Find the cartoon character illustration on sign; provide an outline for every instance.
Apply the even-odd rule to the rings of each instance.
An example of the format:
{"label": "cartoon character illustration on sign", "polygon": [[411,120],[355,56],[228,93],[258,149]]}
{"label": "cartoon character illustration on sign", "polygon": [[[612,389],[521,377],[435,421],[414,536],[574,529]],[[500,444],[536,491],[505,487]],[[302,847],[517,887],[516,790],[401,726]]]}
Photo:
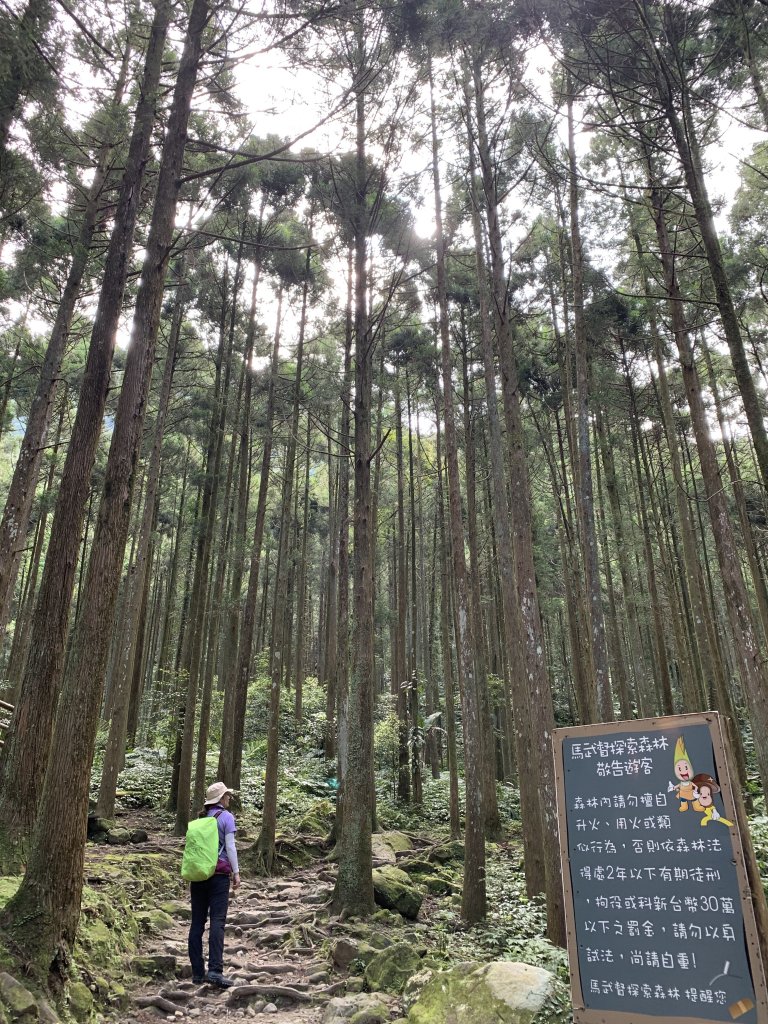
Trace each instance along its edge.
{"label": "cartoon character illustration on sign", "polygon": [[674,752],[674,771],[676,776],[680,781],[676,784],[669,782],[668,792],[675,791],[679,802],[679,811],[688,811],[689,804],[694,798],[694,791],[692,781],[694,772],[681,735],[676,742]]}
{"label": "cartoon character illustration on sign", "polygon": [[712,821],[717,821],[731,828],[733,823],[721,816],[714,805],[713,797],[715,793],[720,792],[720,788],[714,778],[706,773],[700,773],[693,777],[692,784],[694,788],[694,796],[693,809],[703,814],[701,823],[702,828]]}

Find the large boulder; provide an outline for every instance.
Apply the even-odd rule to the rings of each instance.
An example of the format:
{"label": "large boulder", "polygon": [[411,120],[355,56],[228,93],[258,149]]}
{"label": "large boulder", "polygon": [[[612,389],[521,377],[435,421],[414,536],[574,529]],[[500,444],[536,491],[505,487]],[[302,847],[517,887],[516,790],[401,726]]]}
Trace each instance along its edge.
{"label": "large boulder", "polygon": [[366,983],[371,990],[393,993],[400,993],[408,979],[420,970],[421,962],[418,954],[408,943],[396,943],[383,950],[372,958],[366,968],[365,975]]}
{"label": "large boulder", "polygon": [[371,836],[372,848],[372,859],[377,864],[385,864],[394,865],[396,862],[396,855],[394,850],[381,833],[375,833]]}
{"label": "large boulder", "polygon": [[413,850],[413,843],[409,837],[404,833],[394,830],[392,830],[381,834],[384,839],[394,850],[396,854],[404,853]]}
{"label": "large boulder", "polygon": [[409,837],[403,833],[396,831],[390,831],[381,833],[373,833],[372,838],[372,851],[374,862],[395,865],[398,854],[409,852],[413,849],[413,845]]}
{"label": "large boulder", "polygon": [[412,920],[417,918],[422,902],[422,894],[413,884],[407,873],[393,866],[387,866],[373,870],[373,881],[375,902],[386,909],[398,911],[402,916]]}
{"label": "large boulder", "polygon": [[459,965],[451,970],[438,973],[423,988],[418,999],[409,1010],[408,1024],[478,1024],[490,1020],[497,1024],[564,1024],[571,1018],[571,1005],[567,989],[554,975],[544,969],[520,963],[498,961],[483,965],[471,963]]}
{"label": "large boulder", "polygon": [[29,990],[10,974],[3,972],[0,976],[0,1006],[6,1009],[11,1022],[34,1021],[39,1021],[39,1013],[36,999]]}

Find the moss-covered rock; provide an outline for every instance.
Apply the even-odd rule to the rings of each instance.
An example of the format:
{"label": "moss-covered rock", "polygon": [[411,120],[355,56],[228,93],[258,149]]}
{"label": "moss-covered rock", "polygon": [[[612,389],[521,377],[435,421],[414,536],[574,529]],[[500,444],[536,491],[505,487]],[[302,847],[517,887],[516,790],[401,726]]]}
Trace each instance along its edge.
{"label": "moss-covered rock", "polygon": [[449,971],[436,974],[424,987],[417,1001],[410,1009],[408,1017],[409,1024],[477,1024],[481,1021],[493,1021],[497,1024],[565,1024],[571,1017],[570,999],[564,985],[550,972],[525,964],[498,961],[486,965],[462,964]]}
{"label": "moss-covered rock", "polygon": [[407,1010],[416,1003],[424,987],[431,981],[435,974],[435,970],[422,961],[419,971],[409,977],[403,987],[401,1000],[404,1010]]}
{"label": "moss-covered rock", "polygon": [[171,929],[174,927],[174,921],[172,917],[160,908],[151,910],[138,912],[135,916],[138,923],[141,929],[146,932],[162,933]]}
{"label": "moss-covered rock", "polygon": [[413,884],[410,878],[404,871],[392,866],[387,866],[373,870],[373,877],[374,895],[376,903],[384,908],[397,911],[405,917],[412,920],[417,918],[422,902],[422,894]]}
{"label": "moss-covered rock", "polygon": [[389,1010],[387,1006],[383,1004],[373,1004],[358,1011],[349,1018],[350,1024],[386,1024],[389,1020]]}
{"label": "moss-covered rock", "polygon": [[79,981],[74,981],[68,986],[67,993],[67,998],[70,1012],[76,1021],[81,1022],[86,1022],[90,1020],[94,1009],[94,1003],[93,996],[87,985]]}
{"label": "moss-covered rock", "polygon": [[0,976],[0,1002],[6,1013],[7,1018],[12,1022],[23,1022],[40,1020],[36,998],[26,987],[10,974],[3,972]]}
{"label": "moss-covered rock", "polygon": [[397,943],[385,949],[372,958],[367,967],[365,973],[366,982],[371,990],[398,993],[402,991],[407,980],[419,971],[421,964],[419,956],[411,946],[406,943]]}
{"label": "moss-covered rock", "polygon": [[168,901],[160,904],[160,910],[171,917],[183,920],[190,920],[192,915],[191,907],[188,903],[184,903],[173,901]]}
{"label": "moss-covered rock", "polygon": [[382,834],[387,843],[393,848],[396,854],[404,853],[413,850],[413,844],[410,838],[404,833],[392,830]]}
{"label": "moss-covered rock", "polygon": [[95,842],[105,843],[110,831],[116,827],[116,822],[111,819],[107,819],[99,817],[94,814],[90,814],[88,818],[87,834],[88,838]]}
{"label": "moss-covered rock", "polygon": [[106,838],[106,842],[111,845],[126,845],[131,842],[131,832],[129,829],[122,827],[114,827],[108,831]]}
{"label": "moss-covered rock", "polygon": [[334,942],[331,947],[331,956],[335,965],[345,971],[354,960],[358,959],[360,952],[360,943],[346,937],[342,937]]}
{"label": "moss-covered rock", "polygon": [[372,838],[372,851],[374,860],[387,864],[394,864],[397,859],[397,855],[412,850],[413,844],[406,834],[396,831],[389,831],[382,833],[373,833]]}
{"label": "moss-covered rock", "polygon": [[111,1006],[123,1009],[127,1006],[129,1000],[127,991],[124,985],[119,982],[112,980],[109,984],[106,993],[106,1002]]}
{"label": "moss-covered rock", "polygon": [[432,849],[427,855],[427,859],[432,862],[445,863],[452,861],[464,861],[464,846],[462,842],[458,840],[451,840]]}
{"label": "moss-covered rock", "polygon": [[402,916],[399,913],[383,908],[378,910],[371,916],[369,920],[374,923],[398,928],[403,927],[404,923]]}
{"label": "moss-covered rock", "polygon": [[396,855],[394,850],[385,839],[382,834],[375,833],[371,836],[372,852],[372,858],[375,863],[394,865],[396,862]]}
{"label": "moss-covered rock", "polygon": [[435,872],[435,862],[419,857],[409,857],[407,858],[401,858],[398,863],[398,867],[410,874],[429,874]]}
{"label": "moss-covered rock", "polygon": [[[381,999],[367,993],[361,993],[332,998],[325,1007],[322,1018],[322,1024],[347,1024],[358,1015],[367,1012],[375,1012],[384,1005]],[[354,1024],[358,1024],[365,1019],[358,1016]],[[386,1017],[379,1019],[388,1020],[388,1012]]]}
{"label": "moss-covered rock", "polygon": [[155,954],[134,958],[132,962],[133,970],[138,974],[151,977],[170,977],[175,975],[177,964],[177,959],[174,955]]}
{"label": "moss-covered rock", "polygon": [[330,832],[335,815],[334,805],[328,800],[318,800],[311,809],[303,816],[298,825],[297,830],[302,835],[320,836],[325,837]]}
{"label": "moss-covered rock", "polygon": [[445,895],[453,891],[453,887],[451,883],[439,875],[420,875],[417,880],[426,888],[428,892],[437,895]]}

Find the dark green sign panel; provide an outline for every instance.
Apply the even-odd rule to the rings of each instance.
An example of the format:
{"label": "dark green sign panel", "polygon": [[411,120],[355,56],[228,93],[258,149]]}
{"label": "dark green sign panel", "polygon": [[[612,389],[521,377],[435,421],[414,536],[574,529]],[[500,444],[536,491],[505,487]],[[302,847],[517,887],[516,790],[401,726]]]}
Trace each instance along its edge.
{"label": "dark green sign panel", "polygon": [[575,1021],[617,1023],[651,1016],[666,1021],[715,1021],[763,1024],[768,1021],[768,1005],[743,857],[717,716],[707,714],[556,730],[555,745],[561,834]]}

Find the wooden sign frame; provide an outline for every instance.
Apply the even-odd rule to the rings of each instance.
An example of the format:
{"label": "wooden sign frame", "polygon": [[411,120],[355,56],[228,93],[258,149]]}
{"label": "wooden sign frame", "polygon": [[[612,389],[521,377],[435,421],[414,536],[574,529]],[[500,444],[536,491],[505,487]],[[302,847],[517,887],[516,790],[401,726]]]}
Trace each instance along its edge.
{"label": "wooden sign frame", "polygon": [[[756,871],[750,838],[746,837],[747,856],[751,858],[752,871],[748,871],[741,832],[747,825],[740,793],[732,788],[729,767],[729,753],[720,716],[712,711],[708,713],[671,716],[556,729],[553,734],[558,821],[565,908],[566,928],[574,1017],[575,1024],[635,1024],[639,1021],[654,1021],[666,1024],[710,1024],[712,1016],[671,1015],[672,1006],[666,1005],[664,1013],[644,1013],[642,1001],[627,999],[627,1006],[632,1005],[631,1011],[626,1012],[590,1005],[589,995],[583,991],[578,952],[578,928],[582,922],[576,920],[569,842],[564,755],[564,743],[568,740],[591,740],[615,733],[645,733],[665,730],[674,735],[691,726],[706,726],[709,731],[721,795],[726,806],[736,808],[734,827],[719,829],[718,834],[729,835],[741,902],[746,950],[754,993],[757,1024],[768,1024],[768,996],[760,937],[756,924],[754,901],[762,901],[760,919],[766,920],[764,894],[754,892],[749,879]],[[728,1016],[728,1008],[724,1006],[722,1020],[738,1020],[739,1014],[735,1010]],[[755,1021],[755,1015],[750,1013],[749,1019]]]}

